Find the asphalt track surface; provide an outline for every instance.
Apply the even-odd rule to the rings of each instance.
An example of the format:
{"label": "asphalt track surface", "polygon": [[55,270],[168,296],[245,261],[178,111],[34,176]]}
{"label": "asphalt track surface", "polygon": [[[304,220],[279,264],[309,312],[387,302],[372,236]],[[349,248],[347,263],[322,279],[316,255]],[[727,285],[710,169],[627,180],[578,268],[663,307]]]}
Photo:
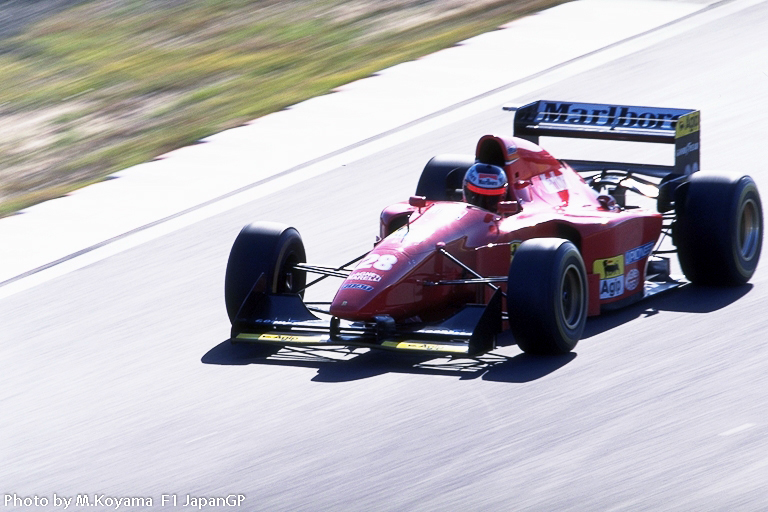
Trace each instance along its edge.
{"label": "asphalt track surface", "polygon": [[[256,219],[289,222],[302,232],[310,262],[341,263],[372,247],[381,207],[412,195],[422,165],[436,153],[471,152],[481,134],[509,132],[511,117],[498,106],[383,152],[349,162],[317,178],[215,216],[0,300],[0,510],[55,509],[52,496],[152,497],[153,509],[185,510],[186,496],[246,495],[238,510],[764,510],[768,508],[768,387],[766,379],[768,324],[766,263],[761,264],[750,285],[734,289],[684,288],[588,322],[585,337],[570,356],[530,358],[511,344],[476,360],[429,359],[374,352],[282,351],[270,357],[258,348],[230,345],[223,301],[223,276],[229,248],[241,226]],[[768,48],[764,43],[768,4],[764,2],[545,88],[508,100],[564,99],[695,108],[702,110],[702,167],[750,173],[768,198],[768,173],[762,169],[768,107]],[[49,498],[49,507],[14,505],[8,496]],[[177,495],[177,506],[161,506],[161,495]]]}

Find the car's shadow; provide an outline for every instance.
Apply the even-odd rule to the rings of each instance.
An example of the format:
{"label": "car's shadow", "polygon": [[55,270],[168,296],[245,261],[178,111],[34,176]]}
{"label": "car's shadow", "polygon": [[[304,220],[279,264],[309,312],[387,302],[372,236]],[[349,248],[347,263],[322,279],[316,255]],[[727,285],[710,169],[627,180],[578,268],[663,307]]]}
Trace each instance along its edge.
{"label": "car's shadow", "polygon": [[[451,376],[464,380],[481,378],[489,381],[519,383],[538,379],[551,373],[575,359],[576,353],[552,357],[542,357],[519,353],[510,357],[494,352],[474,358],[437,358],[433,356],[364,349],[353,350],[304,347],[277,347],[238,343],[234,344],[226,339],[203,356],[202,362],[206,364],[231,365],[272,365],[313,368],[317,371],[312,381],[332,383],[355,381],[389,373],[400,373]],[[515,344],[511,339],[499,348]]]}
{"label": "car's shadow", "polygon": [[625,308],[605,313],[588,321],[582,339],[587,339],[619,326],[640,317],[649,317],[664,311],[694,313],[709,313],[723,308],[740,299],[752,290],[753,284],[748,284],[737,287],[710,287],[687,284],[677,289],[672,290],[644,300]]}
{"label": "car's shadow", "polygon": [[[342,348],[278,347],[244,343],[233,344],[228,340],[221,342],[202,357],[202,363],[220,365],[271,365],[314,368],[317,372],[312,381],[333,383],[355,381],[389,373],[400,373],[451,376],[464,380],[480,379],[498,382],[521,383],[533,381],[552,373],[574,360],[578,355],[574,352],[559,356],[535,356],[522,353],[506,356],[502,352],[517,351],[513,337],[507,331],[498,337],[498,350],[475,358],[451,358],[363,349],[350,350]],[[735,288],[715,288],[687,285],[620,310],[609,312],[588,321],[582,339],[587,339],[643,316],[651,316],[663,311],[702,313],[712,312],[727,306],[745,295],[753,288],[751,284]]]}

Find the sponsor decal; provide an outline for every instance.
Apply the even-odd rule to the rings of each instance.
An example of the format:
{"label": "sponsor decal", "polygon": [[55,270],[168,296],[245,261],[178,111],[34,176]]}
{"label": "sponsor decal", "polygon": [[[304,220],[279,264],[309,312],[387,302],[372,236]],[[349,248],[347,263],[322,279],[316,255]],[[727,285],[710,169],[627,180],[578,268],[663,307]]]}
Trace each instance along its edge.
{"label": "sponsor decal", "polygon": [[517,240],[510,242],[510,262],[512,261],[516,252],[520,245],[521,245],[522,241],[518,240]]}
{"label": "sponsor decal", "polygon": [[694,142],[690,142],[683,147],[676,150],[676,157],[686,156],[690,153],[699,150],[699,143]]}
{"label": "sponsor decal", "polygon": [[381,277],[379,274],[372,272],[358,272],[353,273],[348,276],[347,280],[367,281],[376,282],[381,281]]}
{"label": "sponsor decal", "polygon": [[558,171],[551,171],[538,176],[546,191],[555,194],[566,189],[567,185],[562,173]]}
{"label": "sponsor decal", "polygon": [[601,279],[605,279],[614,278],[618,276],[623,276],[624,272],[624,255],[620,255],[611,258],[594,260],[593,269],[593,274],[599,274]]}
{"label": "sponsor decal", "polygon": [[368,285],[360,283],[346,283],[342,285],[341,289],[354,289],[369,292],[373,290],[373,286]]}
{"label": "sponsor decal", "polygon": [[267,333],[260,334],[242,333],[236,336],[237,339],[266,341],[273,342],[287,342],[308,343],[321,342],[322,338],[319,336],[307,336]]}
{"label": "sponsor decal", "polygon": [[700,117],[700,111],[695,111],[690,113],[689,113],[682,116],[678,119],[675,128],[675,138],[680,138],[693,133],[699,131]]}
{"label": "sponsor decal", "polygon": [[[590,104],[547,102],[539,113],[541,117],[539,121],[543,123],[552,123],[603,126],[613,129],[618,128],[672,129],[676,120],[681,117],[679,113],[674,113],[664,109],[657,109],[642,107],[618,106]],[[692,113],[682,117],[692,116]],[[698,116],[696,122],[698,127]]]}
{"label": "sponsor decal", "polygon": [[627,274],[625,281],[626,288],[629,290],[633,290],[636,289],[639,283],[639,279],[640,273],[638,269],[631,269]]}
{"label": "sponsor decal", "polygon": [[501,179],[498,175],[490,174],[486,174],[478,173],[476,184],[485,188],[494,188],[499,187],[505,185]]}
{"label": "sponsor decal", "polygon": [[408,350],[417,350],[443,352],[464,353],[468,352],[468,345],[453,345],[428,343],[405,341],[391,341],[382,343],[382,346],[399,349]]}
{"label": "sponsor decal", "polygon": [[507,160],[505,161],[505,165],[510,165],[518,160],[518,155],[516,154],[517,150],[516,146],[510,142],[507,142],[507,148],[506,146],[507,154]]}
{"label": "sponsor decal", "polygon": [[633,248],[626,252],[624,256],[625,260],[625,266],[641,260],[649,256],[652,251],[655,244],[654,242],[649,242],[641,246]]}
{"label": "sponsor decal", "polygon": [[613,278],[600,280],[600,299],[604,299],[613,298],[622,295],[624,292],[623,285],[624,287],[624,280],[623,276]]}

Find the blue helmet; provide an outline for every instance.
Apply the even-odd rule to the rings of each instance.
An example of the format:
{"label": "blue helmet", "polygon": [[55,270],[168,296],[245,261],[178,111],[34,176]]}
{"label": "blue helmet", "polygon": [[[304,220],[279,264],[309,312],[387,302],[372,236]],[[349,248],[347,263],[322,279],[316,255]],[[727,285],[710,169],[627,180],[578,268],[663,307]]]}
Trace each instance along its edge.
{"label": "blue helmet", "polygon": [[492,211],[496,210],[499,202],[507,198],[508,186],[508,180],[505,171],[501,168],[494,165],[482,163],[476,163],[469,168],[465,175],[463,183],[463,193],[465,201],[476,206]]}

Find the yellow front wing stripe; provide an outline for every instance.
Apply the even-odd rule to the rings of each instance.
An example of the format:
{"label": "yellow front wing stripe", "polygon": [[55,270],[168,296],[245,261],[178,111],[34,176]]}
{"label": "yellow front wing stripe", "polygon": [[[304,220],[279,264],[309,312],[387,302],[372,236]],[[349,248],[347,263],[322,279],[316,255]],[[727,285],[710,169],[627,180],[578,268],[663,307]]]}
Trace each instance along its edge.
{"label": "yellow front wing stripe", "polygon": [[324,341],[321,336],[303,335],[271,334],[265,333],[259,334],[241,333],[236,336],[236,339],[261,341],[270,342],[280,342],[303,343],[316,343]]}
{"label": "yellow front wing stripe", "polygon": [[[460,353],[464,354],[468,353],[468,346],[465,344],[452,344],[430,343],[411,341],[386,341],[380,346],[400,350],[428,351],[454,353]],[[246,340],[279,343],[322,343],[325,341],[324,337],[316,335],[297,335],[266,333],[240,333],[235,338],[239,340]]]}
{"label": "yellow front wing stripe", "polygon": [[406,350],[436,351],[440,352],[463,353],[468,353],[468,346],[464,345],[452,345],[431,343],[427,343],[407,341],[390,341],[382,343],[382,346],[390,348]]}

